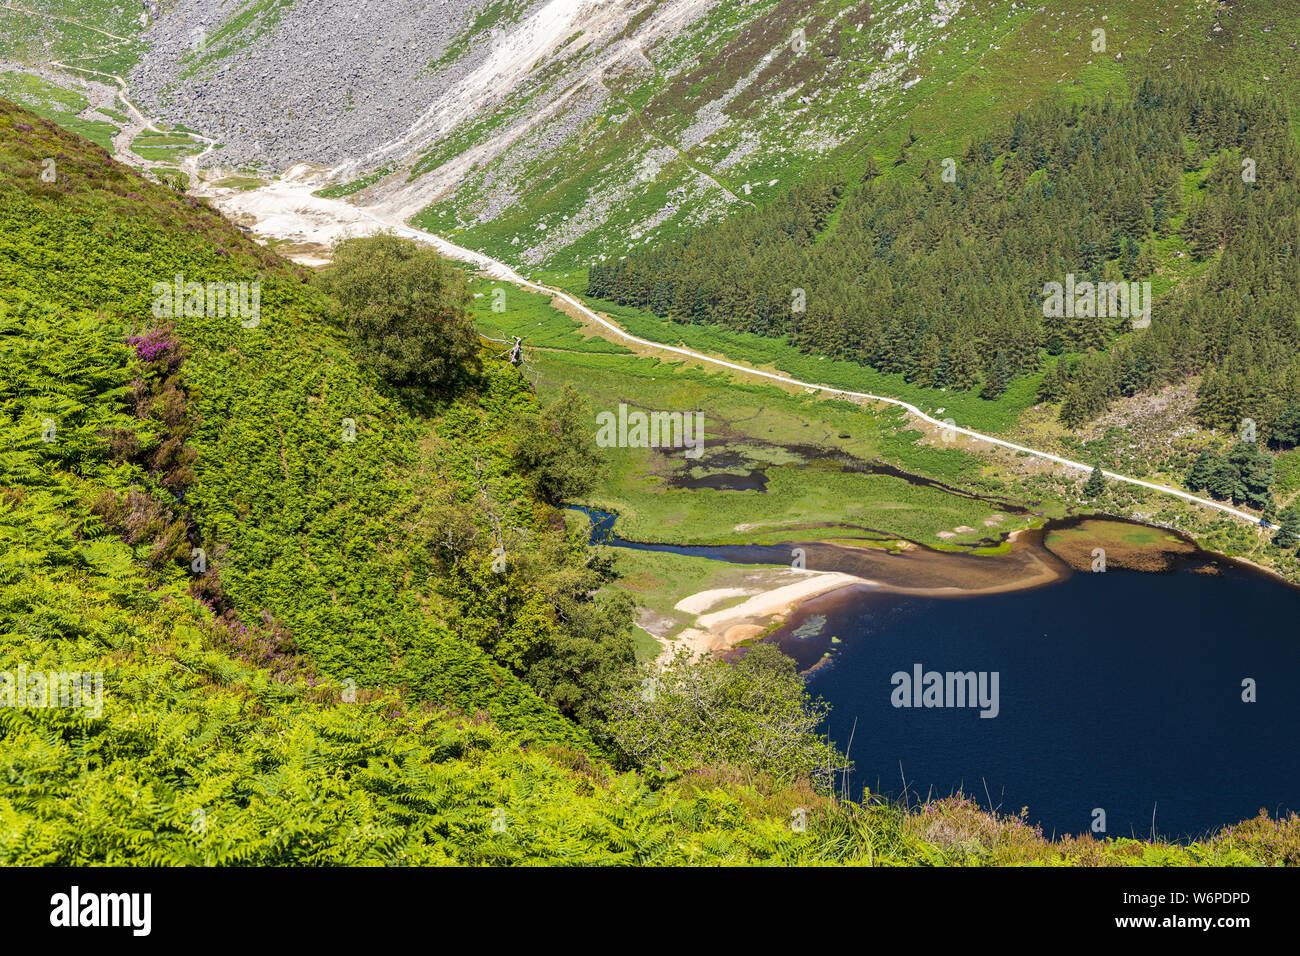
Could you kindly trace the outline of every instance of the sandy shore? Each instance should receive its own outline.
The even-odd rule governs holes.
[[[695,655],[724,652],[784,621],[802,602],[851,585],[862,585],[897,594],[956,598],[1005,592],[1045,585],[1071,573],[1069,566],[1041,546],[1035,533],[1025,540],[1027,529],[1016,529],[1007,537],[1014,543],[1011,553],[985,556],[911,549],[890,553],[881,550],[815,543],[802,544],[827,570],[771,569],[746,586],[704,590],[683,598],[673,608],[696,619],[673,639],[665,639],[665,631],[653,627],[665,648],[658,659],[661,666],[682,646]]]
[[[772,586],[766,589],[744,588],[723,588],[699,592],[678,602],[674,609],[697,615],[694,626],[684,630],[674,640],[664,641],[665,649],[658,660],[662,666],[680,647],[686,647],[696,656],[711,652],[721,653],[781,622],[804,601],[850,585],[877,586],[878,582],[848,573],[799,570],[773,572]],[[707,610],[733,598],[747,595],[747,599],[734,606],[711,612]]]

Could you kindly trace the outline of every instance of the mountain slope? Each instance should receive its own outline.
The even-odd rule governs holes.
[[[986,0],[857,4],[840,0],[710,3],[705,0],[503,2],[440,6],[409,0],[389,17],[373,16],[366,5],[236,3],[214,13],[198,0],[185,0],[167,13],[145,36],[151,47],[130,81],[162,117],[199,128],[224,143],[212,160],[230,167],[258,163],[274,172],[300,161],[322,164],[361,200],[508,261],[565,268],[662,238],[774,198],[817,168],[856,178],[871,157],[888,166],[906,139],[920,137],[912,152],[936,158],[959,153],[965,140],[1059,87],[1085,92],[1126,89],[1132,77],[1176,63],[1227,71],[1255,86],[1291,90],[1291,74],[1284,67],[1296,34],[1284,10],[1253,4],[1120,2],[1101,9],[1079,0],[1044,7]]]
[[[456,638],[421,607],[431,600],[429,559],[410,538],[419,478],[412,471],[423,432],[359,370],[324,317],[325,304],[298,270],[247,240],[214,211],[145,180],[41,121],[7,106],[0,278],[9,309],[39,303],[40,313],[84,316],[101,335],[134,333],[156,336],[137,348],[183,351],[183,388],[154,397],[166,407],[150,438],[127,441],[124,453],[137,457],[167,443],[188,449],[192,467],[179,451],[162,462],[150,461],[148,477],[114,469],[113,500],[97,503],[106,520],[128,528],[138,552],[178,582],[190,560],[188,544],[203,549],[210,568],[190,589],[219,613],[229,611],[246,625],[284,626],[325,675],[361,686],[407,684],[413,696],[488,714],[519,733],[568,743],[582,740],[576,729],[477,649]],[[156,316],[157,282],[169,287],[178,275],[188,282],[260,283],[260,310],[256,318],[178,314],[168,324]],[[75,411],[34,398],[22,416],[49,415],[58,427]],[[46,156],[54,158],[57,181],[46,185],[38,176]],[[35,342],[50,341],[57,329],[44,326]],[[345,441],[346,421],[355,422],[355,441]],[[160,528],[144,530],[146,512]]]
[[[404,1],[394,4],[242,0],[213,8],[202,0],[163,4],[139,34],[139,60],[128,76],[133,89],[154,116],[206,133],[221,144],[206,163],[274,174],[297,162],[319,164],[343,193],[510,262],[567,270],[768,202],[817,171],[855,181],[871,160],[888,169],[905,142],[918,159],[960,155],[967,141],[1059,88],[1072,95],[1128,91],[1135,78],[1179,65],[1283,94],[1295,92],[1296,4],[1123,1],[1101,7],[1079,0],[1038,7],[1000,0],[846,2],[664,0]],[[54,20],[14,12],[6,15],[38,39],[10,42],[7,53],[39,61],[62,51],[73,22],[115,33],[130,26],[111,6],[93,4]]]
[[[53,708],[3,708],[7,792],[0,796],[0,855],[9,862],[306,863],[570,862],[591,863],[833,862],[1295,863],[1298,821],[1258,819],[1185,848],[1137,841],[1045,840],[1020,820],[990,817],[961,799],[929,802],[922,814],[876,803],[860,808],[799,787],[739,786],[728,771],[711,767],[683,780],[611,772],[594,742],[478,641],[432,547],[450,502],[501,501],[528,535],[556,532],[554,512],[535,501],[510,463],[503,425],[537,409],[513,369],[497,367],[477,394],[460,397],[429,420],[413,412],[357,361],[330,316],[331,302],[302,272],[253,244],[216,214],[113,164],[104,153],[0,102],[0,402],[0,536],[0,617],[5,667],[103,672],[106,697],[103,716]],[[182,280],[261,283],[259,314],[157,314],[158,288]],[[266,2],[242,6],[243,20],[216,22],[204,45],[217,68],[236,39],[273,37],[299,8]],[[638,228],[615,209],[658,215],[659,168],[606,209],[613,246]],[[625,89],[629,142],[608,176],[613,184],[660,136]],[[689,155],[664,176],[711,182],[727,205],[746,202],[745,190]],[[485,536],[470,549],[464,593],[496,599]],[[476,233],[532,257],[553,254],[521,240],[507,216]],[[463,25],[442,35],[448,52],[431,69],[451,69],[476,47]],[[586,186],[564,175],[572,156],[554,166],[566,186],[536,194],[559,209]],[[727,42],[767,50],[769,38],[741,16]],[[500,7],[502,22],[529,23],[530,12]],[[639,24],[689,5],[648,6]],[[808,832],[791,825],[793,811],[811,807]],[[661,102],[658,120],[670,126],[683,120]],[[40,178],[49,158],[57,171],[52,183]],[[898,7],[921,22],[929,8]],[[375,192],[400,188],[401,171]]]

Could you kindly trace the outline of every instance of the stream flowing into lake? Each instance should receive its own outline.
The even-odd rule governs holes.
[[[1273,816],[1300,809],[1300,750],[1293,741],[1300,722],[1300,591],[1260,572],[1206,555],[1168,572],[1065,573],[1053,583],[1009,592],[960,597],[903,594],[868,585],[845,588],[804,603],[771,638],[806,671],[809,690],[832,705],[825,731],[854,761],[853,787],[914,801],[961,791],[985,806],[1017,814],[1023,806],[1048,835],[1087,832],[1104,816],[1105,836],[1193,838],[1266,810]],[[789,546],[688,547],[629,543],[612,536],[613,517],[595,514],[592,530],[609,545],[788,567]],[[1254,685],[1254,702],[1244,701],[1245,683]]]

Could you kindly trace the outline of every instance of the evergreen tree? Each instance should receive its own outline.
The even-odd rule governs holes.
[[[1209,450],[1203,450],[1195,460],[1186,477],[1188,487],[1193,491],[1200,491],[1205,489],[1213,473],[1219,462],[1219,457],[1213,452]]]
[[[1059,359],[1050,363],[1040,384],[1037,397],[1040,402],[1057,402],[1063,398],[1068,383],[1063,368],[1064,362]]]
[[[891,373],[905,371],[906,354],[901,345],[904,332],[896,319],[890,321],[888,329],[882,337],[873,364],[882,371]]]
[[[949,347],[945,342],[940,349],[933,373],[933,387],[942,388],[948,385],[951,361]]]
[[[1270,488],[1274,480],[1273,459],[1254,442],[1243,441],[1236,444],[1229,452],[1228,461],[1237,472],[1238,495],[1234,500],[1260,509],[1270,497]]]
[[[953,345],[948,372],[948,383],[950,387],[969,391],[978,383],[980,371],[978,355],[973,344],[967,338],[959,338]]]
[[[1099,464],[1096,464],[1084,486],[1084,494],[1091,499],[1096,499],[1100,497],[1105,493],[1106,487],[1106,481]]]
[[[1238,500],[1243,496],[1238,472],[1231,462],[1220,458],[1215,464],[1210,473],[1207,480],[1207,489],[1212,497],[1221,500]]]
[[[1300,514],[1293,505],[1282,511],[1280,526],[1273,538],[1273,544],[1285,550],[1295,549],[1300,540]]]
[[[667,283],[660,281],[655,283],[651,300],[651,311],[656,315],[661,317],[669,315],[672,301],[671,291]]]
[[[1277,419],[1273,422],[1270,442],[1274,447],[1283,448],[1293,447],[1300,443],[1300,402],[1291,401],[1283,410]]]
[[[1265,502],[1261,510],[1261,517],[1260,522],[1262,526],[1267,527],[1275,525],[1277,521],[1278,514],[1276,505],[1271,495],[1270,495]]]
[[[991,366],[983,388],[979,397],[992,400],[1000,397],[1005,391],[1009,383],[1010,377],[1006,355],[1004,351],[999,351],[994,362]]]
[[[692,307],[691,316],[694,322],[701,323],[708,321],[709,313],[704,290],[702,286],[697,286]]]
[[[1082,390],[1078,383],[1070,383],[1066,388],[1059,416],[1060,422],[1068,428],[1077,428],[1088,420],[1088,414]]]

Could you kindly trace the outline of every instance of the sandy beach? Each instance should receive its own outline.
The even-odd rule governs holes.
[[[675,639],[663,641],[664,650],[659,659],[661,667],[680,647],[687,647],[693,655],[724,652],[780,623],[804,601],[850,585],[878,586],[878,582],[847,573],[790,569],[770,572],[769,587],[724,588],[702,591],[684,598],[675,605],[675,609],[697,615],[694,625],[681,632]],[[709,610],[741,596],[745,601],[717,610]]]
[[[658,659],[661,666],[682,646],[694,654],[723,653],[783,622],[801,603],[847,586],[867,586],[893,593],[955,598],[1004,592],[1046,585],[1072,572],[1067,564],[1041,546],[1041,534],[1018,528],[1007,536],[1014,546],[1009,553],[982,556],[908,548],[900,552],[809,542],[800,544],[828,570],[757,569],[754,577],[741,586],[702,590],[680,600],[673,608],[696,619],[671,639],[665,628],[647,627],[665,647]]]

